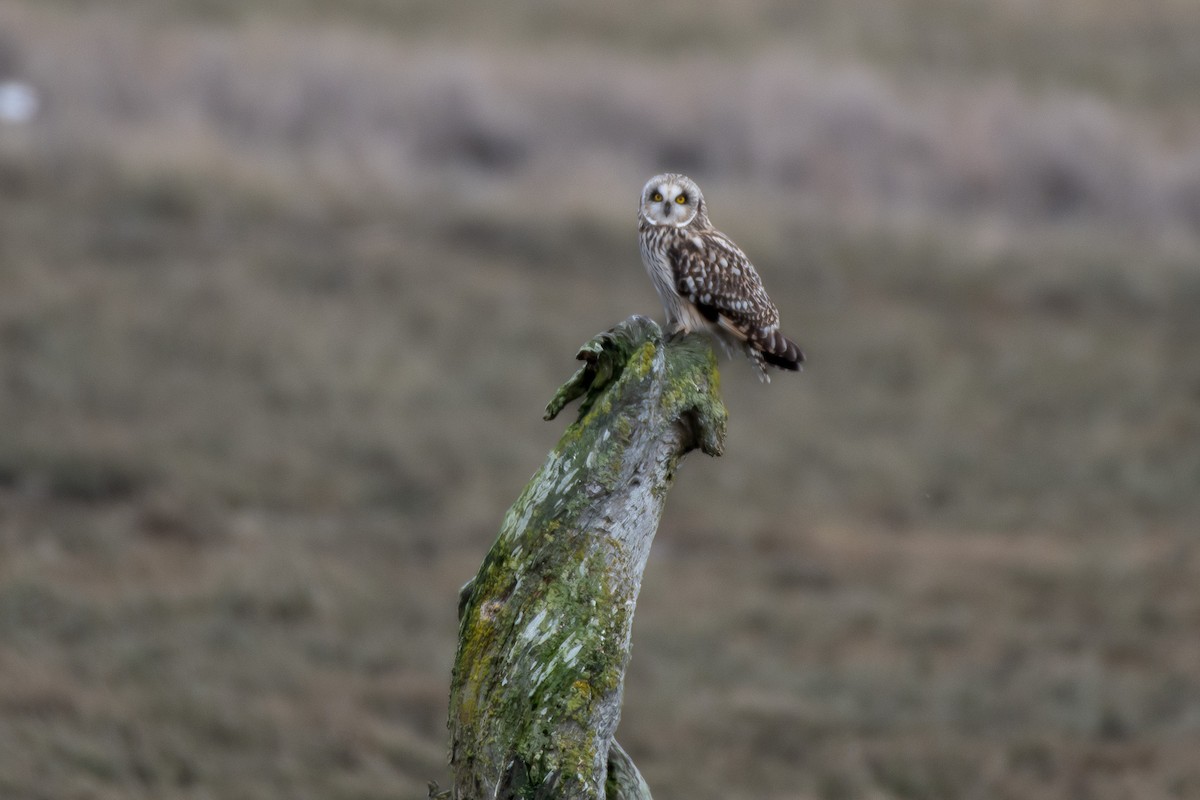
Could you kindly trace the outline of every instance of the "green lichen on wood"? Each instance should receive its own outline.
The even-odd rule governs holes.
[[[645,560],[677,460],[695,446],[719,454],[726,424],[715,363],[707,341],[694,337],[665,340],[655,323],[636,316],[587,343],[578,354],[584,364],[556,394],[545,412],[549,420],[575,399],[581,400],[580,413],[506,515],[499,536],[461,600],[459,642],[451,688],[451,765],[455,775],[454,796],[463,800],[518,797],[603,798],[609,764],[618,762],[627,778],[633,762],[614,760],[612,734],[618,719],[634,609]]]

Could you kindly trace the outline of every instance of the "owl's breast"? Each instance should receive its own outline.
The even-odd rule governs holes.
[[[666,313],[668,326],[687,332],[709,329],[710,325],[691,302],[679,292],[675,270],[668,253],[673,243],[680,235],[679,230],[665,226],[644,225],[640,229],[640,248],[644,264]]]

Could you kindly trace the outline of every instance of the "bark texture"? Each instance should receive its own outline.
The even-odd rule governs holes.
[[[548,404],[546,419],[553,419],[571,400],[582,399],[580,413],[504,518],[499,536],[460,599],[460,631],[451,687],[450,713],[452,796],[458,800],[525,798],[650,798],[649,790],[634,764],[612,738],[620,717],[624,673],[629,657],[633,614],[645,564],[678,461],[693,448],[720,455],[727,415],[719,396],[719,378],[710,345],[705,337],[665,339],[655,322],[635,316],[584,345],[578,357],[585,363]]]

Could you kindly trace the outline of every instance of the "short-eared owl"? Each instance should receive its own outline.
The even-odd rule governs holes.
[[[642,189],[638,214],[641,257],[665,308],[670,333],[708,330],[730,351],[742,350],[758,368],[763,379],[769,381],[766,366],[798,371],[805,357],[797,345],[779,331],[779,315],[751,262],[734,242],[711,226],[700,189],[689,177],[669,172],[652,177]]]

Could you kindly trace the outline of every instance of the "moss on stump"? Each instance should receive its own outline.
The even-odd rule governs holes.
[[[647,556],[678,461],[693,448],[720,455],[727,415],[719,396],[719,376],[708,339],[694,336],[666,339],[654,321],[634,316],[584,345],[577,356],[584,363],[547,406],[546,419],[553,419],[571,401],[581,399],[580,413],[506,515],[497,539],[460,599],[459,643],[452,677],[450,711],[452,795],[459,800],[502,798],[649,798],[649,792],[632,762],[612,739],[620,716],[624,673],[629,657],[633,613]]]

